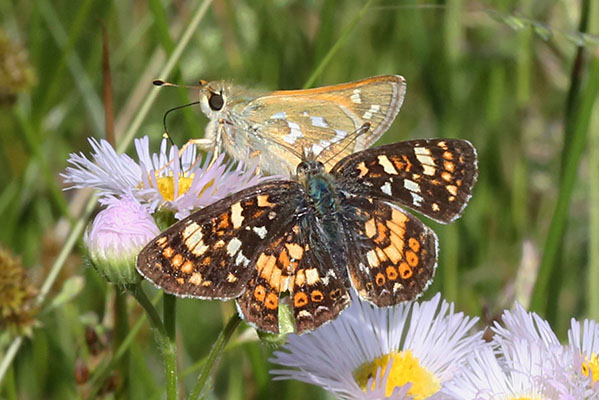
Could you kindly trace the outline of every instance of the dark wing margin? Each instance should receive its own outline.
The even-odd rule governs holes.
[[[350,237],[348,270],[352,284],[360,297],[380,307],[393,305],[418,298],[426,289],[432,281],[437,266],[437,238],[434,232],[415,217],[393,204],[378,200],[371,201],[367,199],[357,197],[348,200],[357,211],[359,219],[347,228],[355,233]]]
[[[472,189],[477,177],[477,152],[469,141],[458,139],[431,139],[429,140],[411,140],[378,147],[355,153],[343,159],[335,165],[331,171],[344,190],[353,194],[396,202],[411,208],[441,223],[449,223],[460,217],[472,194]]]
[[[301,196],[302,190],[297,182],[279,180],[264,183],[244,190],[210,205],[171,226],[146,245],[137,258],[137,269],[141,275],[168,293],[183,297],[192,297],[212,299],[229,299],[238,297],[244,290],[254,271],[251,263],[262,247],[273,240],[285,230],[295,211],[294,200]]]

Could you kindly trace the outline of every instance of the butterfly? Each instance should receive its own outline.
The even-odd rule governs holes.
[[[405,206],[441,223],[449,223],[460,216],[470,197],[477,175],[477,158],[475,149],[468,141],[456,139],[408,140],[365,150],[343,157],[330,170],[312,154],[298,164],[295,179],[274,179],[230,195],[198,211],[171,226],[145,246],[137,258],[137,269],[142,275],[164,291],[178,296],[208,299],[236,299],[239,314],[250,324],[261,330],[278,333],[278,310],[280,301],[288,302],[293,311],[297,333],[314,329],[336,317],[351,302],[350,287],[354,288],[360,297],[378,306],[389,306],[417,298],[431,282],[436,268],[438,240],[434,232],[400,206]]]
[[[248,156],[255,157],[262,172],[291,176],[302,159],[287,149],[308,149],[319,158],[328,160],[324,168],[329,169],[341,158],[354,152],[370,147],[389,127],[398,113],[403,102],[406,88],[404,77],[397,75],[384,75],[347,83],[312,89],[276,91],[268,93],[254,91],[222,81],[200,81],[199,103],[204,114],[210,119],[204,138],[192,140],[200,149],[217,153],[224,151],[237,160],[246,160]],[[370,123],[370,130],[348,146],[353,133],[366,123]]]

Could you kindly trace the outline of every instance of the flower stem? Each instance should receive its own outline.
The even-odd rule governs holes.
[[[115,302],[114,306],[115,312],[114,336],[113,345],[113,355],[120,348],[127,335],[129,329],[129,325],[127,309],[127,295],[123,292],[121,287],[115,286]],[[122,379],[118,389],[118,393],[123,394],[128,393],[129,377],[129,351],[126,350],[118,363],[118,367]]]
[[[178,398],[177,393],[176,348],[171,342],[167,333],[165,326],[161,320],[159,314],[146,295],[139,283],[128,287],[129,291],[133,296],[145,310],[156,333],[156,339],[163,354],[166,380],[166,388],[167,400],[175,400]]]
[[[164,294],[163,299],[163,319],[168,342],[168,347],[171,349],[176,349],[176,297],[168,294]],[[176,356],[173,363],[175,363],[172,370],[174,373],[174,379],[170,380],[167,380],[167,394],[169,390],[176,392],[177,379],[176,368]],[[168,386],[169,383],[176,386],[173,388]]]
[[[166,331],[167,335],[172,343],[175,344],[176,332],[176,326],[175,322],[176,312],[176,297],[165,293],[163,297],[163,318]]]
[[[96,398],[96,394],[100,389],[109,372],[113,370],[116,365],[127,352],[147,318],[147,314],[142,314],[128,332],[126,336],[110,360],[101,364],[93,374],[89,382],[90,390],[86,397],[91,399]],[[158,302],[161,296],[159,293],[152,302],[155,306]]]
[[[206,383],[214,365],[218,360],[222,354],[225,347],[231,338],[233,333],[241,322],[239,315],[236,312],[229,320],[227,324],[221,332],[215,342],[198,377],[196,384],[188,399],[189,400],[199,399],[205,388]]]

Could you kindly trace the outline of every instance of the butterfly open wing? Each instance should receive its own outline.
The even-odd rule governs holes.
[[[419,297],[432,280],[436,268],[437,258],[437,238],[434,232],[420,221],[397,206],[380,200],[369,200],[358,196],[347,200],[348,204],[358,212],[359,219],[346,228],[350,238],[349,253],[349,275],[358,295],[362,298],[378,306],[390,306]]]
[[[467,140],[451,139],[433,139],[431,140],[411,140],[378,147],[362,151],[348,156],[335,165],[331,171],[343,189],[356,195],[383,199],[403,204],[439,222],[448,223],[459,217],[471,196],[473,187],[477,176],[477,160],[475,148]]]
[[[379,138],[389,127],[395,118],[403,102],[406,87],[404,78],[397,75],[386,75],[361,80],[354,82],[305,90],[278,91],[262,96],[236,107],[232,117],[239,119],[240,123],[250,121],[254,131],[250,134],[257,135],[256,141],[266,141],[261,147],[266,146],[280,158],[285,160],[292,170],[301,160],[284,148],[309,149],[323,160],[329,160],[326,166],[329,170],[336,161],[354,152],[367,148]],[[356,138],[350,135],[366,123],[370,123],[371,128],[367,133]],[[267,141],[274,141],[280,145],[268,145]]]
[[[264,183],[237,193],[208,206],[173,225],[147,244],[137,258],[137,269],[141,274],[166,292],[183,297],[194,297],[216,299],[229,299],[238,297],[245,289],[248,282],[255,272],[252,265],[261,247],[285,232],[295,211],[294,205],[289,201],[301,194],[299,184],[295,182],[278,180]]]

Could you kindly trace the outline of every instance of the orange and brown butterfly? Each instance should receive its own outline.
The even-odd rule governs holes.
[[[250,155],[258,158],[258,166],[262,172],[291,176],[301,161],[300,156],[306,148],[324,161],[328,170],[340,159],[354,152],[368,148],[388,129],[398,113],[403,102],[406,86],[404,78],[398,75],[384,75],[342,84],[303,90],[285,90],[270,92],[255,91],[223,81],[200,81],[199,102],[202,110],[210,120],[204,138],[192,140],[200,149],[217,153],[224,151],[237,160],[244,160]],[[350,135],[366,123],[370,123],[370,130],[359,137]],[[155,84],[165,84],[161,80]]]
[[[281,301],[289,301],[298,333],[314,329],[335,318],[351,301],[350,291],[353,286],[360,297],[378,306],[388,306],[417,298],[431,282],[437,263],[437,237],[433,231],[399,205],[403,205],[442,223],[448,223],[459,217],[469,200],[477,175],[477,152],[468,141],[456,139],[409,140],[364,150],[345,157],[327,172],[323,163],[313,156],[304,158],[298,165],[295,179],[274,179],[241,191],[207,206],[167,229],[145,247],[137,257],[137,269],[142,275],[167,292],[178,296],[212,299],[236,299],[240,315],[249,323],[264,331],[279,332],[278,312]]]

